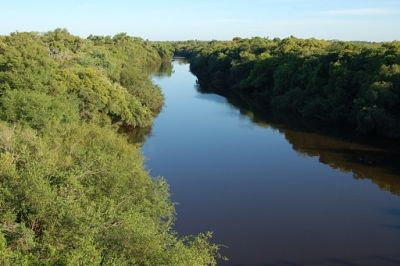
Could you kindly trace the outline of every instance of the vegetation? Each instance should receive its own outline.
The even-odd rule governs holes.
[[[324,125],[349,129],[360,134],[373,135],[383,137],[400,138],[400,42],[376,43],[360,43],[291,38],[270,40],[259,38],[246,39],[236,38],[231,41],[223,42],[217,41],[207,42],[191,41],[174,43],[176,54],[190,58],[192,72],[198,77],[201,87],[226,95],[236,94],[243,98],[255,109],[269,112],[275,115],[283,115],[298,119],[317,122]]]
[[[148,77],[148,69],[169,60],[172,55],[171,45],[152,43],[122,34],[111,37],[90,36],[87,40],[76,37],[63,30],[56,30],[45,34],[33,33],[17,33],[0,37],[0,256],[0,265],[214,265],[218,247],[209,243],[210,234],[180,238],[172,230],[174,219],[174,205],[170,202],[167,183],[162,178],[152,179],[145,170],[138,145],[130,144],[126,138],[117,132],[120,127],[147,128],[163,104],[163,98],[159,89],[152,84]]]

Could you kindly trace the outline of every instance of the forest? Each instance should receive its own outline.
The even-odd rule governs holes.
[[[235,95],[243,99],[254,110],[268,114],[273,117],[289,117],[293,120],[301,120],[323,127],[337,129],[353,134],[384,138],[400,139],[400,41],[377,43],[359,42],[328,41],[313,39],[301,39],[293,37],[282,39],[277,38],[273,39],[255,37],[250,39],[235,38],[231,41],[189,41],[173,43],[176,55],[189,58],[191,70],[197,77],[202,90],[216,92],[225,96]]]
[[[163,106],[163,96],[159,88],[152,83],[149,77],[151,70],[172,59],[173,49],[170,44],[151,42],[121,34],[113,36],[90,36],[85,39],[72,35],[62,28],[45,33],[14,33],[0,38],[0,265],[214,265],[218,256],[218,246],[210,243],[211,233],[206,233],[195,236],[178,237],[172,228],[175,220],[175,208],[170,199],[168,185],[163,178],[151,178],[145,168],[139,145],[128,141],[123,134],[118,133],[121,128],[137,129],[149,127]]]
[[[290,37],[283,39],[253,38],[249,39],[235,38],[231,41],[197,41],[157,42],[145,40],[122,33],[114,36],[90,36],[86,38],[76,37],[63,28],[45,33],[17,32],[0,38],[0,265],[215,265],[220,257],[219,245],[212,243],[212,233],[206,232],[193,236],[180,236],[174,231],[175,205],[171,200],[168,184],[162,177],[151,177],[145,166],[140,144],[128,137],[148,130],[163,107],[164,99],[160,88],[151,82],[150,75],[162,68],[172,71],[170,63],[174,55],[189,58],[191,71],[196,75],[202,91],[237,97],[251,109],[275,117],[284,117],[314,123],[320,126],[367,136],[400,139],[400,41],[378,43],[330,41]],[[390,190],[398,194],[397,186],[393,186]]]

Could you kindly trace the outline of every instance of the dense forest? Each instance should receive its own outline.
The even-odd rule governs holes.
[[[150,126],[154,117],[162,108],[163,98],[159,88],[153,85],[149,78],[150,70],[159,67],[163,61],[171,61],[173,49],[169,44],[154,43],[120,34],[113,37],[89,36],[86,40],[72,35],[65,30],[59,29],[48,33],[14,33],[8,36],[0,36],[0,250],[0,265],[214,265],[219,247],[209,242],[210,233],[195,236],[180,237],[171,229],[174,222],[174,207],[169,198],[168,186],[162,178],[151,178],[144,167],[139,145],[129,143],[125,136],[118,133],[121,128],[137,129]]]
[[[210,42],[190,41],[174,43],[176,54],[190,59],[191,71],[197,76],[202,90],[207,90],[226,95],[234,94],[244,100],[255,110],[267,113],[275,117],[289,117],[293,119],[311,122],[326,127],[345,129],[358,134],[388,138],[400,138],[400,42],[375,43],[328,41],[290,37],[285,39],[271,39],[258,38],[246,39],[236,38],[231,41],[214,41]]]
[[[166,181],[159,177],[151,178],[144,166],[139,144],[132,141],[129,136],[146,132],[163,106],[164,99],[160,89],[151,82],[149,75],[162,67],[172,72],[170,64],[173,54],[189,58],[191,71],[197,76],[201,89],[239,98],[251,109],[276,117],[289,117],[296,120],[307,121],[329,128],[338,128],[364,135],[400,139],[400,42],[376,43],[348,42],[290,38],[273,40],[261,38],[244,39],[236,38],[231,41],[152,42],[122,34],[111,36],[90,36],[85,39],[72,35],[62,28],[46,33],[14,33],[0,38],[0,265],[215,265],[218,257],[218,246],[210,243],[211,233],[195,236],[179,237],[173,229],[175,211]],[[389,190],[398,194],[398,188],[393,186]],[[300,138],[289,132],[292,139]]]

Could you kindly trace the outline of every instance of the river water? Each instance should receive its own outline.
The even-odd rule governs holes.
[[[196,77],[191,74],[187,63],[175,59],[172,75],[155,75],[152,80],[162,88],[166,100],[164,109],[156,119],[151,132],[142,148],[147,167],[153,176],[163,176],[168,181],[177,212],[176,231],[183,235],[214,231],[214,242],[224,244],[220,252],[230,259],[220,265],[400,265],[400,162],[399,149],[395,146],[372,145],[290,128],[286,126],[271,124],[257,118],[250,112],[234,106],[223,97],[213,94],[202,94],[197,88]]]

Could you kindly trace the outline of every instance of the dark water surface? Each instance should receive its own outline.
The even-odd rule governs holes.
[[[220,264],[235,265],[400,265],[400,177],[399,170],[400,158],[397,146],[386,147],[366,145],[334,137],[292,129],[284,126],[269,124],[255,118],[253,114],[233,106],[223,97],[212,94],[201,94],[196,88],[196,77],[189,73],[189,64],[173,61],[174,71],[171,76],[154,76],[154,80],[162,89],[166,99],[166,106],[155,122],[150,135],[143,146],[147,166],[153,176],[164,176],[170,185],[173,201],[178,203],[176,230],[181,234],[194,234],[213,230],[216,242],[228,246],[220,251],[231,260]]]

